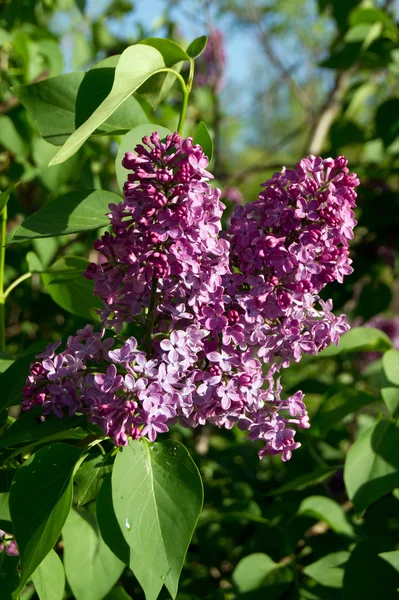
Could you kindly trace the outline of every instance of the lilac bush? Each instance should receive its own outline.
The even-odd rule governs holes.
[[[316,354],[331,343],[338,344],[340,335],[349,328],[344,315],[337,317],[332,313],[332,300],[322,301],[318,294],[330,281],[342,282],[345,275],[352,273],[347,242],[353,237],[356,175],[349,173],[346,158],[327,159],[311,156],[299,162],[295,171],[284,169],[263,184],[258,200],[236,208],[227,231],[221,231],[221,217],[225,207],[220,200],[221,191],[210,187],[211,174],[207,171],[208,161],[200,146],[174,133],[162,141],[156,132],[124,156],[123,164],[128,172],[122,203],[109,205],[112,233],[105,233],[94,245],[100,257],[98,264],[90,264],[85,277],[94,280],[94,291],[103,301],[101,332],[95,332],[90,324],[69,338],[64,350],[56,354],[60,342],[49,347],[32,366],[24,390],[23,408],[42,405],[44,415],[52,413],[59,417],[83,412],[120,446],[145,435],[151,442],[177,422],[189,428],[208,423],[229,429],[236,424],[253,440],[263,440],[259,456],[279,454],[285,462],[300,445],[295,439],[295,427],[310,427],[302,391],[283,399],[279,371],[300,360],[303,354]],[[128,327],[134,327],[135,337],[127,337]],[[106,330],[113,330],[113,337],[106,337]]]

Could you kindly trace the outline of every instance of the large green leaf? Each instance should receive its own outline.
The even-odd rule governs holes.
[[[343,353],[366,351],[384,351],[392,348],[392,343],[390,339],[385,333],[378,329],[369,327],[358,327],[352,329],[343,335],[340,340],[339,346],[331,345],[319,354],[320,357],[328,357]]]
[[[115,162],[115,168],[118,184],[120,189],[123,190],[123,186],[127,178],[129,172],[122,164],[122,160],[126,152],[133,152],[137,144],[142,143],[142,139],[144,136],[148,136],[157,131],[162,139],[172,132],[169,129],[155,124],[149,124],[147,125],[141,125],[131,130],[123,137],[119,147]]]
[[[317,561],[305,567],[303,573],[323,586],[335,588],[342,588],[343,584],[344,572],[343,566],[347,561],[350,555],[349,551],[341,551],[328,554]]]
[[[87,121],[78,128],[69,138],[49,164],[57,164],[63,162],[77,151],[94,131],[108,118],[112,115],[115,111],[137,88],[153,74],[160,71],[164,66],[162,55],[154,48],[140,44],[128,47],[122,54],[116,67],[114,80],[111,92],[92,114]]]
[[[399,386],[399,350],[391,349],[384,353],[382,359],[382,363],[385,374],[388,380],[394,385]]]
[[[342,600],[357,600],[374,599],[389,600],[397,597],[397,589],[399,586],[399,574],[395,567],[393,566],[380,555],[388,550],[388,543],[382,538],[372,537],[358,543],[351,554],[345,568],[343,593]]]
[[[354,535],[353,528],[347,519],[346,514],[342,507],[332,499],[324,496],[309,496],[302,501],[297,512],[298,515],[305,515],[326,522],[332,530],[339,534],[345,535],[351,537]]]
[[[10,490],[10,510],[15,534],[21,558],[22,571],[19,589],[22,589],[27,580],[54,546],[57,541],[69,512],[72,500],[72,478],[75,467],[81,456],[81,450],[71,445],[59,443],[47,446],[30,457],[20,468],[15,475]]]
[[[289,585],[293,578],[292,571],[285,565],[280,565],[274,562],[268,555],[261,553],[254,553],[242,559],[237,565],[233,573],[233,581],[239,593],[239,598],[257,599],[266,598],[269,600],[276,600],[281,597],[284,591]]]
[[[75,128],[75,102],[79,87],[84,77],[84,73],[72,73],[50,78],[34,84],[17,86],[13,88],[13,92],[21,101],[27,110],[31,119],[42,137],[47,141],[55,145],[60,145],[72,134]]]
[[[13,241],[21,242],[36,238],[51,237],[96,229],[109,224],[108,212],[110,203],[118,204],[121,200],[119,196],[111,192],[103,190],[83,190],[70,192],[54,200],[26,219],[23,223],[14,233]]]
[[[153,75],[138,88],[137,92],[139,96],[145,99],[154,110],[160,102],[165,99],[176,80],[176,76],[172,73],[162,72]],[[166,67],[171,68],[176,72],[180,72],[185,60],[189,60],[187,53],[175,42],[169,39],[157,38],[148,38],[140,42],[140,43],[154,47],[161,53]]]
[[[63,563],[55,551],[51,550],[37,568],[32,575],[32,580],[40,600],[62,600],[64,595],[65,583],[65,575]]]
[[[70,513],[63,528],[64,554],[64,562],[67,579],[76,600],[102,600],[115,584],[122,572],[125,566],[111,551],[102,539],[97,526],[95,516],[87,511],[82,512],[73,509]]]
[[[349,450],[345,461],[344,476],[345,483],[349,498],[351,499],[357,512],[361,513],[373,502],[399,485],[399,455],[397,451],[399,443],[399,430],[391,422],[382,420],[361,434]]]
[[[21,444],[26,444],[40,440],[44,440],[51,436],[67,430],[78,427],[85,422],[85,417],[81,416],[66,417],[61,420],[53,415],[49,415],[44,421],[38,419],[42,412],[41,407],[37,407],[29,411],[22,413],[18,419],[0,436],[0,449],[12,447]]]
[[[100,62],[86,73],[77,72],[53,77],[34,84],[13,87],[14,93],[18,96],[25,107],[39,132],[44,139],[54,145],[62,145],[76,129],[75,125],[80,126],[98,107],[111,90],[114,78],[115,68],[120,56],[114,56]],[[101,135],[127,131],[138,124],[149,121],[146,114],[138,101],[131,96],[124,105],[115,110],[113,114],[101,124],[96,133]]]
[[[115,74],[115,70],[120,58],[120,54],[107,58],[95,65],[85,74],[78,91],[76,99],[75,128],[77,128],[84,124],[110,93],[114,82]],[[136,98],[129,96],[110,116],[107,120],[103,122],[96,133],[123,133],[140,124],[149,122],[145,112]],[[97,91],[93,95],[93,89]]]
[[[56,261],[47,271],[41,273],[42,282],[52,298],[57,304],[70,313],[90,319],[98,319],[95,309],[102,308],[102,304],[99,298],[93,296],[93,282],[86,279],[83,274],[89,263],[86,259],[80,257],[70,256],[65,256]]]
[[[179,577],[192,535],[202,508],[203,496],[202,482],[196,466],[185,447],[174,441],[151,443],[144,439],[140,441],[131,441],[116,457],[112,478],[113,502],[116,516],[123,534],[130,547],[130,566],[145,591],[147,600],[155,600],[164,582],[172,598],[176,597]]]

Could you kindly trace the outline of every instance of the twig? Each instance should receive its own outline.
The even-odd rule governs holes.
[[[274,50],[270,40],[269,34],[263,29],[261,21],[251,1],[248,1],[248,10],[250,21],[257,26],[259,36],[262,43],[262,46],[269,60],[279,73],[282,80],[292,91],[304,109],[307,114],[311,116],[313,113],[313,105],[307,94],[302,87],[298,85],[292,76],[289,70],[288,71]]]
[[[338,115],[342,107],[344,96],[349,86],[350,81],[359,66],[354,64],[350,69],[338,73],[335,82],[334,86],[327,98],[317,118],[306,146],[309,153],[316,155],[320,154],[325,140],[329,132],[334,121]]]

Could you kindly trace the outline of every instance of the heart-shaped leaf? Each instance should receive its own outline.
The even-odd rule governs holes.
[[[185,447],[174,441],[150,443],[145,439],[138,441],[132,441],[117,455],[112,476],[112,491],[115,514],[123,534],[130,547],[130,566],[145,591],[147,600],[155,600],[164,583],[173,598],[176,597],[179,577],[190,541],[202,508],[203,496],[202,482],[197,468]]]

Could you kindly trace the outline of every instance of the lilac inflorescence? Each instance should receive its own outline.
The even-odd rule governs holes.
[[[123,165],[130,171],[124,187],[124,201],[109,208],[112,230],[94,244],[101,257],[98,265],[91,264],[86,274],[105,305],[101,313],[104,328],[112,328],[117,335],[109,338],[87,326],[68,340],[65,350],[57,354],[54,344],[32,367],[24,391],[24,409],[40,404],[44,414],[69,415],[84,413],[120,446],[145,435],[151,442],[177,422],[190,428],[209,423],[230,429],[236,424],[253,440],[263,440],[260,456],[279,454],[285,462],[301,444],[295,441],[295,427],[310,427],[302,391],[283,399],[279,372],[293,361],[298,362],[304,354],[316,354],[349,329],[344,316],[334,317],[331,300],[323,302],[318,295],[325,285],[352,272],[347,245],[353,235],[356,176],[349,173],[345,157],[325,160],[311,156],[299,163],[295,171],[284,169],[265,183],[257,201],[236,208],[227,232],[221,233],[221,218],[224,206],[220,201],[220,191],[209,186],[208,160],[200,147],[174,133],[162,141],[156,132],[124,157]],[[136,337],[119,335],[131,322]]]

